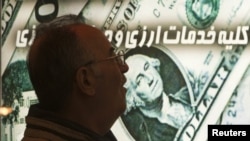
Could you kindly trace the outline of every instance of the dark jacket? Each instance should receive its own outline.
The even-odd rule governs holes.
[[[27,117],[26,118],[26,122],[27,126],[22,141],[116,141],[115,137],[111,131],[106,134],[105,136],[101,136],[77,124],[73,123],[72,122],[58,117],[52,113],[48,111],[42,109],[37,105],[33,105],[30,109]]]

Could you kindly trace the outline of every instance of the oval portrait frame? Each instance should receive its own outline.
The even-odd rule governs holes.
[[[168,84],[173,85],[167,90],[169,94],[170,93],[174,94],[173,93],[177,92],[177,90],[184,86],[186,86],[187,87],[191,106],[195,106],[195,102],[191,85],[189,82],[187,75],[184,68],[179,61],[175,55],[166,47],[158,45],[152,45],[151,47],[147,47],[145,46],[141,47],[137,47],[133,49],[128,49],[126,52],[125,59],[132,55],[136,54],[140,54],[147,55],[147,56],[159,59],[161,63],[161,67],[160,69],[161,71],[160,76],[165,75],[165,76],[162,77],[163,81],[163,84],[167,82],[163,80],[169,77],[178,77],[176,78],[171,80]],[[121,138],[125,141],[131,141],[136,140],[130,133],[129,129],[127,129],[127,128],[121,117],[120,116],[112,128],[112,130],[117,138]],[[163,66],[161,62],[165,63],[170,60],[170,64]],[[183,128],[179,128],[177,133],[175,134],[177,135],[180,129],[181,131],[182,129]],[[166,75],[164,74],[166,73],[170,73],[170,75]],[[180,84],[178,85],[180,86],[176,86],[176,83]],[[171,72],[173,72],[176,74],[171,74]],[[169,69],[168,67],[173,67]],[[166,89],[164,86],[164,90]]]
[[[185,5],[186,11],[186,13],[188,20],[193,27],[199,29],[205,29],[212,25],[216,18],[219,12],[220,4],[220,0],[212,0],[210,1],[212,5],[212,9],[210,10],[212,10],[209,16],[204,19],[199,18],[192,9],[193,7],[194,1],[196,0],[187,0],[186,3],[186,7]]]

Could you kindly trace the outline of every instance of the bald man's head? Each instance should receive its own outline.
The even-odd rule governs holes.
[[[63,104],[72,90],[74,78],[74,74],[78,67],[85,64],[94,59],[95,55],[92,50],[103,43],[101,41],[97,42],[93,40],[103,40],[104,42],[108,42],[106,38],[103,33],[99,30],[91,26],[81,23],[73,17],[72,18],[66,17],[64,22],[62,18],[59,20],[66,25],[59,25],[52,22],[51,21],[51,25],[58,25],[56,26],[52,27],[47,24],[44,26],[38,26],[38,33],[30,49],[27,59],[30,76],[32,83],[40,103],[44,108],[52,110],[63,106]]]

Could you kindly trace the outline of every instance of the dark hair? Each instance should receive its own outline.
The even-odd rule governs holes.
[[[66,103],[70,93],[71,93],[73,86],[74,78],[74,74],[76,70],[80,65],[85,63],[86,59],[89,59],[89,52],[86,52],[80,43],[80,40],[72,29],[72,25],[81,23],[76,18],[76,16],[69,15],[59,18],[54,21],[38,26],[37,30],[38,32],[34,41],[32,45],[27,59],[28,63],[28,68],[31,80],[32,83],[40,104],[44,108],[50,110],[58,110],[64,106],[67,106]],[[60,23],[63,23],[63,25],[57,23],[60,18]]]

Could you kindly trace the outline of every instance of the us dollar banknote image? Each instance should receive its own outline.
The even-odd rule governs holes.
[[[221,116],[218,122],[218,124],[234,125],[235,124],[250,124],[250,120],[249,107],[250,106],[248,101],[250,96],[250,91],[249,87],[250,83],[250,66],[248,66],[240,82],[237,86],[232,95]]]
[[[3,0],[1,15],[1,77],[2,81],[1,100],[1,105],[11,106],[14,112],[7,116],[2,118],[1,123],[1,141],[21,141],[25,127],[25,119],[30,105],[38,102],[27,72],[26,63],[26,56],[35,34],[35,30],[37,25],[65,14],[75,14],[80,16],[85,23],[100,29],[105,33],[116,49],[126,51],[125,59],[131,69],[125,74],[128,82],[124,85],[127,89],[126,99],[127,103],[127,108],[111,129],[119,141],[203,141],[207,141],[207,124],[249,124],[249,110],[247,110],[249,97],[249,74],[250,52],[249,39],[250,11],[249,0],[195,0],[115,0],[111,1],[105,0],[36,0]],[[222,30],[224,34],[229,43],[219,42],[219,34]],[[240,30],[238,39],[247,42],[239,45],[232,41],[237,38],[236,32]],[[198,43],[198,36],[202,38],[203,32],[207,35],[205,39],[211,42]],[[181,34],[178,41],[178,33],[183,34],[185,30],[187,35],[182,37],[186,42],[182,41]],[[209,35],[210,31],[215,35],[213,41]],[[169,35],[169,40],[164,41],[164,35]],[[167,30],[169,34],[165,34]]]
[[[147,49],[139,48],[131,49],[127,54],[128,56],[126,60],[130,68],[130,70],[125,74],[127,78],[127,82],[125,85],[127,89],[127,110],[116,125],[117,131],[124,133],[122,136],[127,136],[127,140],[204,140],[205,136],[199,137],[202,126],[207,125],[207,115],[215,113],[210,111],[214,103],[218,103],[229,100],[229,98],[218,99],[222,89],[230,76],[232,71],[240,58],[241,54],[245,51],[245,47],[236,47],[230,50],[226,50],[225,48],[220,48],[216,46],[207,48],[193,47],[181,47],[177,49],[176,47],[163,47],[155,46],[157,47],[145,48]],[[232,58],[236,59],[235,61],[231,60]],[[237,59],[232,56],[237,56]]]
[[[105,1],[101,3],[97,1],[88,1],[81,13],[84,18],[88,24],[92,24],[102,29],[122,30],[135,29],[139,29],[146,25],[148,29],[154,28],[158,25],[162,25],[164,29],[171,25],[181,26],[185,25],[191,28],[198,29],[206,29],[213,25],[214,26],[219,29],[226,28],[231,28],[245,23],[249,18],[249,13],[248,15],[249,8],[247,5],[248,0],[235,0],[230,2],[230,3],[225,0],[160,0],[156,1],[140,0],[132,0],[128,1],[120,0],[116,0],[111,2]],[[98,8],[101,10],[94,10]]]
[[[3,0],[1,4],[2,8],[1,19],[1,41],[2,39],[1,43],[3,44],[9,32],[13,25],[13,23],[15,20],[20,8],[22,4],[22,1],[8,0]]]

